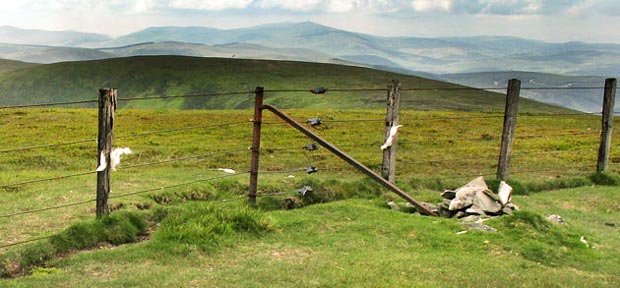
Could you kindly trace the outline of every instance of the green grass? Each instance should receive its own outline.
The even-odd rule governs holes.
[[[214,221],[196,222],[203,217],[218,217],[227,211],[232,215],[246,211],[239,203],[218,204],[217,208],[202,202],[173,208],[185,214],[169,222],[165,220],[149,241],[137,244],[93,250],[50,262],[45,268],[38,269],[30,276],[0,282],[7,287],[55,286],[74,287],[133,286],[144,287],[195,286],[253,287],[344,287],[359,286],[452,287],[506,286],[529,287],[613,287],[620,282],[614,264],[618,256],[617,228],[606,226],[602,222],[620,219],[617,205],[620,195],[616,187],[594,188],[589,187],[514,197],[523,209],[521,213],[487,222],[498,229],[498,233],[470,232],[458,235],[465,228],[454,220],[427,217],[392,211],[383,207],[379,200],[345,200],[288,211],[260,212],[254,211],[249,219],[268,219],[270,229],[257,234],[238,231],[234,233],[217,233],[228,242],[214,251],[200,248],[211,238],[189,241],[162,241],[161,235],[171,235],[166,224],[180,224],[179,230],[192,226],[199,227],[194,232],[212,226]],[[570,226],[560,226],[544,221],[541,216],[556,212],[565,218]],[[595,247],[589,249],[578,240],[583,234]],[[206,212],[180,223],[174,222],[186,216]]]
[[[19,69],[33,67],[39,65],[39,64],[30,63],[18,61],[8,60],[4,59],[0,59],[0,74],[1,74],[5,72],[11,71]]]
[[[301,62],[170,56],[142,56],[91,61],[59,63],[38,66],[0,74],[0,106],[8,105],[72,101],[89,99],[96,100],[99,87],[117,87],[120,98],[148,96],[175,95],[191,93],[241,92],[252,91],[259,85],[269,90],[289,89],[305,91],[321,86],[333,89],[386,89],[389,81],[396,79],[402,83],[402,89],[423,88],[427,90],[404,91],[402,105],[406,108],[420,110],[503,111],[505,103],[503,94],[472,90],[462,90],[450,91],[441,89],[460,87],[456,85],[422,78],[359,67]],[[268,92],[265,102],[285,108],[301,108],[384,109],[386,91],[333,92],[321,96],[314,96],[308,92],[294,93]],[[236,95],[128,102],[120,101],[119,106],[129,108],[178,109],[245,109],[253,107],[253,98],[246,93]],[[522,98],[520,111],[539,112],[559,112],[568,110]]]
[[[348,287],[370,282],[369,286],[467,286],[474,277],[486,286],[510,285],[535,287],[546,286],[603,287],[619,283],[612,267],[617,255],[617,228],[603,225],[618,222],[618,188],[593,186],[617,179],[619,152],[612,146],[610,172],[598,180],[593,177],[598,139],[599,118],[588,116],[545,117],[520,115],[516,136],[541,136],[520,138],[515,142],[511,182],[521,187],[514,200],[524,213],[490,223],[501,231],[495,235],[476,232],[455,235],[463,229],[456,221],[392,212],[385,207],[385,198],[401,201],[323,149],[311,153],[300,148],[312,142],[266,112],[262,139],[261,172],[259,183],[259,194],[283,193],[277,196],[259,197],[260,212],[243,207],[248,181],[247,175],[201,182],[169,189],[161,187],[226,175],[215,168],[233,168],[239,172],[248,171],[252,112],[248,110],[168,111],[120,109],[115,117],[115,146],[131,147],[135,154],[124,156],[118,171],[112,172],[112,197],[147,190],[153,191],[109,200],[129,212],[147,206],[153,231],[149,241],[130,245],[113,246],[94,243],[120,243],[134,240],[115,236],[104,240],[86,237],[95,212],[93,203],[28,214],[0,218],[0,245],[72,232],[80,247],[104,247],[55,259],[46,240],[0,250],[3,255],[30,249],[25,261],[36,264],[28,277],[0,281],[0,287],[93,286],[229,286],[238,287],[309,286]],[[502,118],[500,113],[419,111],[403,110],[401,116],[402,127],[398,149],[397,185],[419,200],[434,203],[441,201],[438,191],[456,187],[481,174],[495,174]],[[0,185],[95,170],[96,162],[96,112],[92,109],[24,109],[0,111],[0,133],[10,140],[0,143],[0,150],[93,138],[93,142],[14,152],[0,152]],[[383,110],[291,109],[286,112],[303,122],[309,117],[321,117],[325,124],[313,130],[369,167],[380,163],[384,121]],[[95,174],[72,178],[0,189],[0,215],[95,199]],[[314,187],[313,196],[298,201],[305,207],[290,211],[277,211],[283,198],[296,197],[296,190],[305,184]],[[570,224],[569,228],[546,225],[540,217],[553,213],[562,215]],[[133,168],[127,166],[208,153],[204,158]],[[128,138],[132,134],[208,125],[215,126]],[[583,234],[596,246],[587,251],[578,240]],[[298,168],[318,165],[319,173],[307,175]],[[576,186],[581,188],[540,193],[533,192]],[[233,125],[218,126],[230,122],[240,122]]]

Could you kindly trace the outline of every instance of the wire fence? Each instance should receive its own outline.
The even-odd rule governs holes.
[[[446,180],[465,179],[480,176],[495,176],[503,113],[491,112],[466,112],[422,113],[406,110],[401,124],[412,129],[402,131],[399,137],[398,177],[439,177]],[[170,164],[179,165],[182,174],[184,161],[206,161],[202,169],[248,165],[251,118],[246,112],[222,116],[217,123],[164,128],[143,132],[127,129],[114,138],[123,142],[157,146],[145,152],[138,152],[136,158],[147,160],[135,163],[128,161],[118,167],[118,171],[133,170],[142,173],[140,168]],[[532,174],[547,177],[561,175],[573,176],[592,173],[600,132],[596,126],[584,131],[583,122],[571,125],[557,119],[591,119],[595,125],[602,113],[562,112],[558,113],[519,113],[518,118],[525,123],[517,128],[513,175],[525,177]],[[283,122],[267,118],[263,123],[268,133],[261,149],[263,156],[261,174],[277,176],[281,173],[290,176],[342,172],[353,175],[355,170],[341,162],[319,146],[307,148],[313,144],[306,137],[293,133],[282,133]],[[333,114],[323,118],[321,124],[315,125],[306,120],[307,126],[328,139],[339,139],[338,147],[344,149],[367,166],[377,171],[381,169],[381,155],[379,147],[383,142],[386,119],[365,112],[355,117]],[[36,143],[0,149],[0,155],[10,155],[7,168],[28,161],[20,158],[42,150],[45,158],[49,150],[83,144],[97,144],[97,140],[85,138],[53,143]],[[176,183],[167,180],[167,184],[118,194],[128,188],[117,185],[110,199],[116,199],[170,190],[223,179],[248,175],[249,169],[229,174],[212,176]],[[0,191],[11,192],[11,188],[20,187],[20,192],[31,199],[35,199],[26,187],[47,182],[59,181],[97,174],[89,170],[20,181],[6,181],[15,177],[1,176]],[[42,212],[95,203],[96,199],[88,199],[54,205],[45,200],[38,208],[9,210],[3,207],[0,219],[12,219],[18,216],[36,214]],[[116,99],[124,102],[196,97],[222,97],[240,95],[253,95],[255,91],[237,91],[233,92],[154,96]],[[0,113],[13,109],[26,109],[95,103],[99,100],[74,101],[6,106],[0,107]],[[505,90],[507,87],[468,88],[423,87],[405,89],[401,91],[462,91]],[[356,89],[327,89],[328,93],[373,92],[387,92],[386,88],[360,88]],[[292,98],[301,93],[309,93],[313,89],[275,89],[263,91],[267,93],[290,93]],[[44,236],[10,243],[0,242],[0,249],[46,239],[53,236]],[[523,89],[591,90],[603,87],[524,87]],[[612,162],[612,171],[620,171],[620,156],[616,153]],[[546,159],[551,157],[558,159],[552,163],[538,163],[527,158]],[[186,133],[195,133],[192,139],[200,143],[183,143]],[[223,203],[243,199],[246,194],[216,201]],[[256,196],[274,196],[292,194],[288,192],[260,193]],[[154,140],[153,136],[171,137],[160,144]],[[564,165],[575,162],[589,165],[575,165],[568,170]],[[302,110],[300,118],[313,118]],[[190,148],[173,147],[187,144]],[[21,207],[27,205],[13,205],[9,207]],[[32,169],[22,169],[28,174]],[[93,154],[89,162],[97,158]],[[114,121],[122,123],[121,117]],[[49,173],[34,173],[41,176]],[[249,145],[238,145],[244,142]],[[61,168],[54,171],[65,171]]]

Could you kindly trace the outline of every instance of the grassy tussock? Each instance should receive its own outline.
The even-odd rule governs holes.
[[[81,250],[90,249],[95,248],[106,243],[116,245],[135,242],[138,236],[146,233],[147,227],[147,223],[142,215],[135,213],[115,213],[102,218],[90,221],[73,224],[69,228],[47,240],[37,242],[27,245],[22,248],[0,256],[0,276],[4,278],[13,277],[29,273],[32,268],[44,265],[49,261],[61,256]]]
[[[272,230],[272,223],[260,211],[242,205],[231,209],[222,207],[212,203],[202,202],[192,202],[180,207],[171,207],[161,225],[153,236],[153,245],[160,247],[164,246],[172,250],[181,250],[197,248],[202,251],[209,252],[214,252],[223,245],[228,245],[242,238],[261,235]]]

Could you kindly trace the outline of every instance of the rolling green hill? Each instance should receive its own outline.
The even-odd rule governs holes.
[[[119,89],[119,97],[126,98],[134,97],[239,91],[253,91],[258,85],[270,90],[307,90],[320,86],[332,89],[367,89],[386,88],[388,82],[393,79],[401,81],[403,89],[426,89],[403,92],[403,105],[405,109],[429,110],[504,111],[504,98],[502,94],[473,90],[441,90],[447,88],[463,87],[452,84],[405,75],[359,67],[301,62],[189,57],[177,56],[141,56],[135,57],[88,61],[48,64],[7,72],[0,75],[0,105],[10,105],[96,99],[97,89],[101,87],[115,87]],[[293,92],[267,92],[265,101],[286,108],[308,108],[369,109],[384,108],[385,91],[333,91],[323,96],[315,96],[309,93]],[[243,109],[253,106],[253,98],[245,92],[238,95],[211,97],[198,97],[170,100],[137,101],[120,103],[132,108],[221,109]],[[567,111],[564,109],[523,99],[520,110],[524,112],[548,112]]]
[[[8,60],[4,59],[0,59],[0,73],[3,73],[9,71],[36,66],[39,64],[37,64],[18,61]]]

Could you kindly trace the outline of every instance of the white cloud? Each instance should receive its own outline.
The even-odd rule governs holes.
[[[219,11],[229,9],[241,9],[246,8],[253,3],[253,0],[175,0],[170,2],[169,6],[170,8],[187,9],[205,10],[214,11]]]
[[[256,1],[256,5],[260,8],[267,9],[280,9],[296,11],[303,11],[301,12],[309,11],[318,10],[323,7],[325,1],[319,0],[308,0],[304,1],[290,0],[263,0],[261,1]]]
[[[437,11],[441,11],[448,12],[452,10],[452,4],[453,4],[451,0],[415,0],[410,3],[413,9],[418,12]]]

